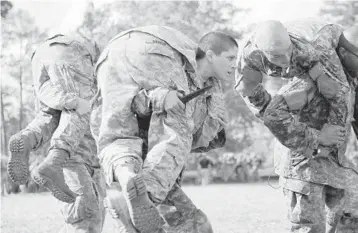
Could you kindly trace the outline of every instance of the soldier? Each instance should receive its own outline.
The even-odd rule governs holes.
[[[344,168],[342,163],[349,133],[350,124],[352,119],[354,79],[344,72],[336,49],[347,54],[355,53],[357,48],[348,43],[347,38],[339,26],[317,22],[295,22],[285,29],[281,23],[274,21],[268,21],[259,26],[244,48],[240,56],[236,87],[258,118],[262,119],[264,123],[281,143],[289,149],[282,147],[275,153],[281,153],[279,166],[277,170],[285,195],[289,204],[289,216],[292,232],[335,232],[338,221],[349,207],[343,203],[357,193],[357,174],[351,169]],[[262,77],[260,71],[273,76],[294,77],[292,81],[283,87],[274,98],[261,85]],[[356,59],[351,56],[343,58],[343,62]]]
[[[26,182],[29,168],[28,164],[30,151],[35,150],[51,139],[51,145],[48,157],[31,173],[35,181],[47,187],[57,199],[64,201],[62,210],[65,220],[65,225],[62,232],[101,232],[104,223],[105,211],[103,204],[103,200],[105,196],[105,184],[103,172],[100,168],[99,161],[96,155],[96,145],[91,133],[89,123],[90,109],[89,100],[96,92],[96,85],[93,73],[93,68],[99,52],[91,41],[78,31],[74,33],[70,33],[71,37],[60,34],[50,37],[37,49],[32,58],[32,65],[35,90],[39,101],[40,111],[32,122],[23,130],[10,138],[10,147],[11,155],[8,167],[8,172],[13,179],[20,183]],[[45,181],[41,182],[43,176]]]
[[[114,192],[109,192],[106,204],[123,232],[162,232],[163,221],[154,205],[168,202],[176,207],[179,213],[188,225],[180,224],[177,232],[189,229],[203,232],[212,232],[211,225],[203,212],[197,209],[176,182],[190,152],[206,151],[223,145],[225,141],[224,126],[227,120],[227,114],[224,105],[221,87],[221,80],[229,80],[235,66],[237,51],[237,42],[226,34],[218,32],[210,33],[203,38],[199,47],[183,34],[169,27],[148,26],[129,30],[118,35],[110,41],[98,61],[96,70],[99,89],[98,98],[94,108],[91,126],[98,144],[99,156],[106,175],[107,183],[113,187],[117,181],[120,185]],[[137,103],[133,106],[151,106],[151,116],[148,131],[148,152],[142,150],[143,138],[140,137],[140,128],[145,127],[138,120],[132,105],[133,98]],[[213,86],[208,92],[184,104],[180,99],[183,93],[187,94],[209,85]],[[118,190],[122,190],[122,196]]]
[[[63,167],[66,161],[73,156],[75,151],[89,126],[90,106],[90,99],[94,96],[96,88],[95,79],[92,73],[95,59],[100,54],[95,45],[88,39],[77,34],[74,39],[58,34],[48,39],[38,47],[32,58],[32,67],[35,91],[37,97],[39,101],[41,112],[29,126],[17,134],[11,137],[10,142],[10,158],[8,164],[8,171],[11,178],[18,183],[25,183],[28,176],[29,170],[29,153],[32,149],[36,149],[36,141],[39,142],[34,136],[45,134],[51,137],[51,146],[48,154],[46,158],[32,173],[33,179],[39,184],[48,188],[57,199],[69,203],[74,202],[76,195],[69,189],[64,180]],[[48,121],[55,115],[56,110],[61,110],[60,122],[52,125],[56,128],[52,135],[53,128],[48,132],[41,131],[37,125],[41,120]]]

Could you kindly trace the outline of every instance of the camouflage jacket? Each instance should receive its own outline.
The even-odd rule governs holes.
[[[304,79],[294,78],[291,82],[282,87],[276,96],[272,97],[264,88],[261,84],[256,87],[251,96],[245,99],[252,111],[258,113],[257,115],[271,131],[280,142],[275,149],[276,172],[282,177],[307,181],[322,184],[330,185],[334,187],[341,188],[345,186],[344,173],[341,166],[346,158],[343,156],[339,158],[337,154],[332,152],[328,157],[312,157],[314,151],[319,147],[318,138],[319,132],[323,126],[328,121],[329,109],[330,107],[328,101],[319,92],[314,82],[310,79]],[[295,99],[296,106],[289,106],[286,101],[287,97]],[[346,147],[346,142],[342,147]]]
[[[151,74],[149,70],[145,75],[141,73],[137,72],[132,77],[142,90],[138,94],[144,96],[145,106],[149,106],[149,102],[157,114],[164,110],[164,100],[167,93],[171,90],[178,90],[188,94],[207,85],[213,85],[212,90],[190,101],[186,105],[186,112],[187,118],[191,125],[191,131],[192,135],[188,138],[193,139],[189,142],[192,146],[192,150],[199,151],[206,151],[222,146],[225,141],[225,137],[224,126],[226,122],[226,111],[223,100],[221,86],[220,82],[215,77],[205,82],[196,75],[196,68],[195,53],[197,45],[186,36],[171,28],[159,26],[147,26],[136,28],[120,33],[111,40],[101,55],[97,63],[98,68],[102,63],[106,62],[111,43],[115,43],[120,38],[132,32],[140,32],[152,35],[159,40],[152,41],[161,45],[156,48],[159,51],[147,51],[149,52],[162,54],[167,57],[180,61],[185,75],[182,76],[178,75],[166,74],[166,78],[164,81],[162,75],[157,75]],[[92,129],[95,135],[99,134],[98,130],[99,126],[94,122],[92,125]],[[99,90],[97,97],[97,106],[101,106],[101,90]],[[142,138],[148,137],[148,132],[142,131]],[[100,122],[98,114],[94,114],[93,119],[98,119],[95,121]],[[158,64],[150,64],[153,66],[158,66]],[[151,135],[149,135],[149,142],[151,139]],[[149,45],[147,49],[151,49]]]
[[[49,122],[45,121],[38,122],[37,127],[41,127],[42,138],[51,138],[53,131],[48,129],[56,129],[61,116],[55,109],[63,111],[75,109],[77,104],[77,98],[91,99],[96,92],[97,87],[95,78],[93,74],[94,67],[92,55],[84,45],[71,37],[60,35],[55,35],[37,47],[36,51],[32,54],[32,63],[33,81],[36,95],[38,99],[37,103],[39,108],[51,114],[51,117],[56,119]],[[75,152],[75,158],[78,162],[82,162],[93,167],[99,167],[99,161],[96,155],[96,143],[92,136],[88,121],[88,127]],[[79,140],[74,137],[69,140]]]
[[[273,65],[267,60],[262,51],[258,50],[255,44],[251,43],[251,37],[247,42],[241,52],[238,66],[236,89],[243,94],[244,90],[242,87],[245,82],[252,82],[249,79],[255,76],[262,78],[262,72],[272,77],[297,78],[302,80],[307,83],[310,79],[330,105],[328,117],[328,123],[335,125],[340,125],[348,128],[348,124],[353,120],[354,89],[352,89],[347,79],[336,51],[340,37],[342,33],[342,28],[337,25],[327,24],[317,21],[311,21],[303,20],[289,23],[286,26],[290,36],[293,47],[293,53],[291,59],[291,65],[287,70],[283,70],[278,67]],[[296,97],[291,98],[285,98],[289,109],[293,109],[297,108]],[[305,144],[311,144],[313,151],[318,148],[318,144],[315,140],[311,140],[311,136],[317,133],[312,131],[306,139],[310,141]],[[338,152],[341,157],[344,153],[346,148],[341,147]],[[257,109],[257,114],[262,116],[264,109]],[[336,151],[339,149],[331,146],[328,150]],[[245,98],[254,96],[252,90],[250,94],[243,97]],[[303,152],[303,148],[294,147],[293,149]],[[276,129],[270,129],[273,134],[277,136]]]
[[[93,97],[96,90],[95,78],[93,75],[93,71],[94,67],[92,55],[89,53],[88,49],[79,42],[69,37],[58,34],[48,39],[36,49],[32,56],[32,63],[33,79],[36,95],[42,103],[51,108],[59,110],[69,110],[76,109],[77,105],[77,97],[88,99]]]

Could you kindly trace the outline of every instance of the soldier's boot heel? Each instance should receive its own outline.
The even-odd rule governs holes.
[[[199,233],[213,233],[212,225],[211,224],[209,220],[206,215],[202,211],[198,209],[194,217],[194,228],[198,230],[196,231]]]
[[[104,206],[115,221],[117,226],[116,232],[121,233],[139,233],[132,224],[126,201],[123,195],[119,190],[111,189],[107,191],[107,195],[105,199],[104,200]]]
[[[128,163],[117,166],[115,170],[115,177],[119,182],[122,192],[127,204],[128,208],[129,215],[134,226],[140,233],[157,233],[162,232],[162,228],[165,222],[164,222],[155,206],[148,196],[147,190],[143,179],[139,173],[139,170],[135,164]]]
[[[44,161],[36,168],[32,171],[31,175],[34,181],[38,184],[46,188],[51,192],[54,197],[63,202],[69,203],[73,203],[75,201],[77,194],[76,194],[70,190],[65,181],[63,170],[63,166],[68,158],[68,154],[66,151],[59,149],[52,149]]]
[[[18,184],[26,184],[29,174],[29,155],[31,151],[34,147],[34,140],[30,137],[32,136],[22,132],[20,132],[10,137],[9,143],[9,148],[10,154],[7,166],[8,173],[11,180]]]
[[[125,198],[127,202],[128,208],[133,224],[137,230],[142,233],[157,233],[161,232],[164,222],[155,206],[149,197],[142,177],[138,174],[137,174],[129,179],[128,180],[127,184],[123,186],[123,193]]]

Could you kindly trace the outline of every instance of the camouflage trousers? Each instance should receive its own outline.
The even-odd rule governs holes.
[[[48,108],[43,107],[38,113],[32,121],[28,124],[26,128],[22,130],[22,132],[27,131],[31,132],[31,134],[33,142],[33,150],[36,150],[42,146],[48,141],[50,140],[53,134],[57,128],[58,127],[61,115],[61,111],[50,108],[46,107]]]
[[[183,191],[179,185],[180,184],[175,184],[164,201],[158,206],[158,210],[165,220],[167,224],[163,227],[167,233],[175,233],[179,232],[194,233],[211,233],[212,229],[211,224],[205,213],[198,209],[190,199]]]
[[[99,167],[97,168],[91,167],[83,163],[80,163],[75,160],[70,159],[66,164],[64,168],[64,172],[66,183],[72,191],[78,195],[74,203],[61,203],[62,207],[62,213],[64,217],[65,224],[60,233],[100,233],[102,230],[105,218],[105,210],[103,203],[106,193],[106,184],[104,178],[103,172]]]
[[[298,233],[318,233],[351,232],[342,230],[345,229],[350,229],[350,226],[344,226],[349,222],[344,220],[345,190],[334,188],[330,186],[306,182],[298,180],[291,180],[287,179],[288,182],[283,187],[283,192],[288,205],[288,217],[290,221],[291,228],[291,232]],[[336,227],[341,230],[335,231]]]
[[[99,166],[99,162],[96,157],[96,153],[94,139],[85,132],[84,139],[79,142],[78,148],[76,148],[74,155],[68,160],[64,167],[64,172],[66,183],[73,192],[79,195],[74,203],[70,204],[64,203],[60,203],[63,205],[62,212],[65,219],[65,225],[61,232],[74,233],[101,233],[105,216],[105,210],[103,205],[103,201],[106,191],[106,186],[103,173]],[[27,131],[27,135],[34,144],[33,149],[37,149],[50,140],[57,127],[61,116],[61,111],[50,109],[40,111],[35,118],[23,131]]]
[[[83,140],[86,130],[89,126],[89,113],[84,115],[80,115],[73,110],[66,110],[61,112],[61,116],[59,124],[53,135],[51,139],[51,149],[59,149],[66,150],[69,154],[69,156],[73,156],[76,150],[79,145],[81,140]]]
[[[76,111],[72,110],[66,110],[60,111],[52,109],[46,106],[42,103],[38,103],[40,109],[40,113],[36,117],[30,124],[29,127],[36,129],[36,133],[43,134],[37,123],[41,120],[49,121],[52,116],[51,114],[55,114],[58,119],[58,114],[60,114],[59,120],[57,124],[51,124],[50,130],[56,129],[50,135],[49,132],[44,132],[49,135],[51,139],[50,144],[50,149],[60,149],[64,150],[71,156],[73,155],[80,143],[83,139],[86,132],[89,127],[89,121],[90,113],[79,115]]]

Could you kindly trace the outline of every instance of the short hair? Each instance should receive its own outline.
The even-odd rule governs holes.
[[[220,55],[222,52],[227,51],[231,48],[234,47],[238,47],[238,44],[234,38],[226,33],[219,31],[213,31],[206,34],[200,39],[198,49],[197,47],[196,55],[196,59],[198,60],[204,58],[208,50],[212,50],[216,55]]]

